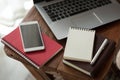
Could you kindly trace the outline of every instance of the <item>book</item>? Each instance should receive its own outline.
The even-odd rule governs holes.
[[[67,40],[64,53],[64,59],[72,60],[83,61],[87,62],[91,62],[92,58],[93,49],[94,41],[95,34],[95,30],[91,30],[78,28],[73,28],[73,27],[69,29],[68,37]]]
[[[58,43],[47,36],[46,34],[42,33],[44,43],[46,48],[45,49],[45,50],[36,51],[27,53],[25,52],[24,51],[22,46],[22,42],[21,40],[19,28],[17,26],[17,28],[7,35],[2,38],[1,41],[2,42],[16,52],[18,53],[16,54],[18,54],[25,59],[34,66],[38,69],[44,65],[46,63],[60,51],[63,47]]]
[[[76,61],[63,59],[63,63],[79,71],[83,72],[83,73],[93,77],[96,76],[99,71],[103,68],[106,61],[108,59],[111,54],[112,56],[115,46],[115,42],[109,39],[108,38],[108,43],[98,58],[95,64],[93,65],[92,65],[88,62]],[[106,37],[104,37],[100,35],[95,35],[95,40],[93,54],[93,58],[95,54],[101,45],[105,38]]]

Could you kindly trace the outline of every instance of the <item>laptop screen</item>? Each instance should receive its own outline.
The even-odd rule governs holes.
[[[52,1],[50,0],[33,0],[34,3],[36,3],[44,1]]]
[[[45,0],[33,0],[34,3],[36,3],[44,1]]]

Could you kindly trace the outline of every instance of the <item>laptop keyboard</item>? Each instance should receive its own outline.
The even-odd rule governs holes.
[[[55,21],[66,18],[66,17],[73,16],[73,15],[81,13],[95,8],[103,6],[112,2],[109,0],[64,0],[59,2],[46,6],[43,7],[48,14],[52,21]]]

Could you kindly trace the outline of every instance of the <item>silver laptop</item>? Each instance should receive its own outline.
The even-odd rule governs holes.
[[[33,0],[36,8],[37,8],[40,13],[54,34],[57,39],[60,40],[67,37],[68,31],[70,26],[71,27],[76,27],[92,29],[98,27],[102,27],[102,25],[115,21],[119,19],[120,19],[120,6],[119,2],[116,1],[118,0]]]

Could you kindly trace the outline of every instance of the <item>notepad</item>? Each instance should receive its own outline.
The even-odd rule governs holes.
[[[69,29],[68,36],[66,44],[63,58],[66,59],[71,60],[82,61],[91,62],[92,58],[93,49],[94,41],[95,34],[95,30],[91,30],[78,28],[73,28],[73,27]]]

